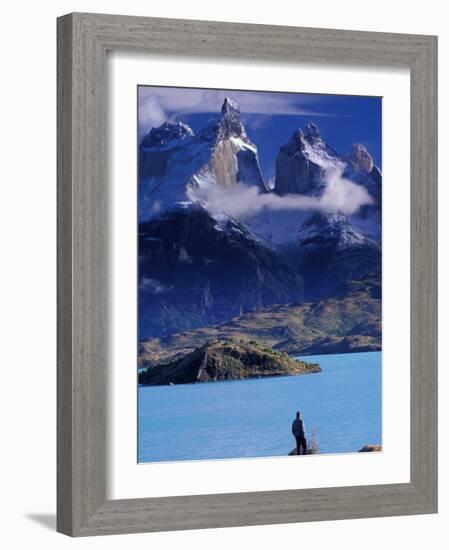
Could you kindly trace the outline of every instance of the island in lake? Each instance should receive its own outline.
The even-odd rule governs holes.
[[[184,384],[217,381],[236,380],[274,376],[297,375],[320,372],[320,366],[316,363],[310,363],[294,359],[287,354],[259,344],[253,341],[249,342],[229,340],[216,340],[196,349],[185,356],[164,364],[147,368],[139,372],[139,384],[146,385]]]

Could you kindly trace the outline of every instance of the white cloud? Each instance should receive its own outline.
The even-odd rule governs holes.
[[[170,292],[173,288],[164,284],[156,279],[143,277],[140,284],[140,289],[148,291],[153,294],[162,294]]]
[[[358,211],[361,206],[373,204],[374,200],[368,192],[366,188],[347,179],[342,178],[340,172],[331,172],[327,177],[327,184],[324,193],[320,199],[320,206],[322,209],[336,212],[341,212],[347,215],[353,214]]]
[[[157,127],[167,120],[168,116],[161,104],[157,96],[147,95],[148,96],[139,97],[139,133],[141,138],[153,127]]]
[[[242,112],[247,117],[251,117],[250,124],[259,125],[263,124],[262,117],[277,115],[295,115],[328,116],[330,114],[317,112],[306,108],[311,99],[308,95],[288,93],[257,92],[225,90],[211,90],[184,88],[169,88],[142,86],[139,89],[139,126],[141,135],[148,132],[154,126],[158,126],[167,120],[193,113],[219,113],[225,96],[230,96],[239,104]]]
[[[227,214],[238,219],[253,217],[265,209],[276,211],[291,211],[298,210],[302,211],[319,210],[342,213],[348,215],[354,214],[363,205],[373,204],[373,200],[365,188],[341,177],[337,171],[328,176],[327,183],[323,194],[319,197],[294,194],[280,196],[274,193],[260,193],[256,187],[248,187],[239,183],[228,190],[215,185],[207,189],[194,189],[189,191],[189,198],[194,201],[199,201],[212,215]]]

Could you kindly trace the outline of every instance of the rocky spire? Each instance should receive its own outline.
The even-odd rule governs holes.
[[[338,170],[343,169],[344,165],[334,149],[329,146],[321,137],[318,127],[314,123],[309,123],[303,129],[297,128],[287,143],[280,148],[276,161],[275,192],[281,195],[296,193],[310,195],[319,195],[324,191],[326,180],[326,173],[331,170]]]
[[[303,131],[304,137],[310,141],[313,140],[320,139],[320,133],[318,128],[314,123],[311,123],[307,124]]]
[[[240,116],[240,106],[233,100],[230,97],[226,96],[223,103],[221,110],[223,116],[233,114],[237,114],[237,116]]]
[[[355,170],[364,171],[369,173],[373,170],[374,166],[374,162],[372,157],[364,145],[358,143],[353,145],[351,151],[347,157],[347,161],[351,168]]]
[[[225,97],[221,110],[222,115],[220,124],[224,132],[223,137],[227,138],[231,136],[238,137],[246,137],[246,133],[240,118],[240,106],[235,101],[228,97]]]

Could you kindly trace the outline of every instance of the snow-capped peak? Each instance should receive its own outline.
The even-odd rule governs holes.
[[[153,127],[143,139],[141,143],[141,147],[146,148],[165,147],[174,141],[182,140],[188,137],[194,136],[193,130],[186,124],[180,121],[174,123],[164,122],[160,127]]]
[[[235,101],[228,97],[225,97],[221,110],[221,119],[219,123],[219,139],[227,139],[231,137],[247,139],[246,131],[241,121],[240,114],[240,106]]]
[[[222,105],[221,111],[222,115],[224,115],[232,113],[237,113],[239,117],[240,115],[240,108],[239,104],[230,98],[231,97],[226,96]]]
[[[338,156],[335,150],[326,144],[326,143],[321,137],[318,127],[314,123],[309,123],[303,130],[299,129],[292,136],[295,140],[297,148],[297,154],[302,154],[309,160],[326,170],[330,168],[343,168],[344,164]]]
[[[340,213],[321,212],[317,212],[304,224],[298,235],[301,246],[310,245],[330,246],[337,250],[341,250],[356,246],[362,246],[371,242],[359,232],[348,220],[346,216]]]
[[[337,170],[342,171],[345,165],[332,149],[320,138],[316,138],[308,139],[306,135],[302,142],[302,147],[301,152],[307,159],[323,169],[326,172],[330,170]]]
[[[318,128],[314,123],[311,123],[307,124],[303,131],[303,134],[306,139],[310,141],[315,141],[313,140],[321,139],[320,133]]]
[[[276,164],[275,192],[281,195],[294,193],[295,194],[318,195],[324,192],[329,173],[340,173],[345,169],[345,164],[335,151],[321,138],[318,127],[310,122],[305,128],[296,130],[286,144],[280,148]]]
[[[167,122],[158,128],[152,129],[141,144],[139,170],[140,182],[139,195],[141,219],[148,219],[184,201],[199,202],[204,193],[217,187],[221,189],[229,189],[238,184],[255,187],[264,193],[266,189],[259,163],[257,148],[249,139],[240,118],[240,108],[236,102],[226,96],[221,109],[221,113],[195,136],[191,128],[181,122],[171,124]]]

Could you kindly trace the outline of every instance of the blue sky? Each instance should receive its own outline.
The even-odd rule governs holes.
[[[146,86],[139,86],[138,93],[139,135],[143,136],[154,126],[158,126],[165,121],[181,120],[190,125],[196,133],[210,120],[219,114],[224,97],[228,96],[238,102],[241,108],[241,116],[249,137],[258,147],[261,166],[266,181],[274,176],[276,157],[280,147],[286,143],[296,129],[304,127],[308,122],[313,122],[317,125],[324,140],[341,154],[348,152],[353,143],[362,143],[372,155],[376,164],[381,168],[381,147],[382,101],[380,97],[335,95],[227,90],[215,90],[188,88],[170,88]]]

